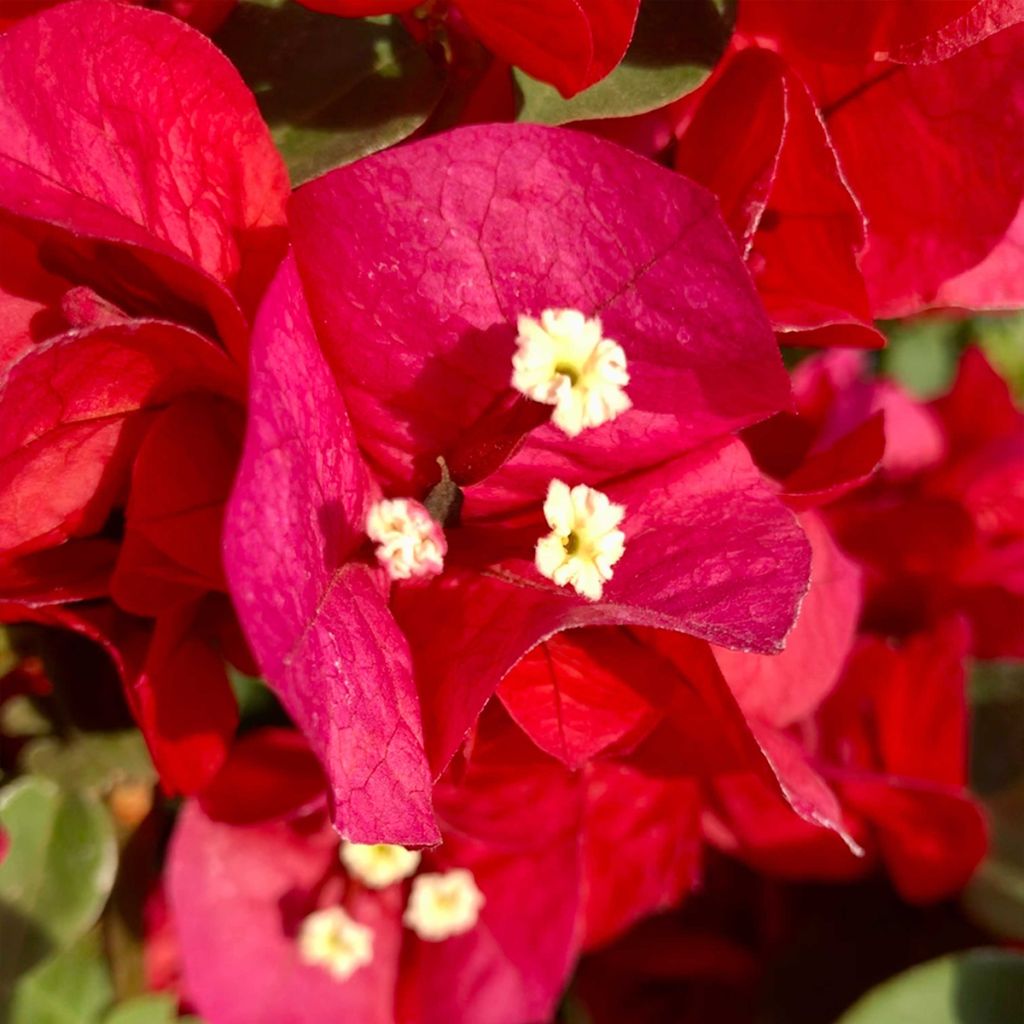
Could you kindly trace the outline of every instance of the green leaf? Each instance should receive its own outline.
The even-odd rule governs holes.
[[[64,787],[103,793],[124,782],[155,782],[156,774],[141,733],[134,729],[115,732],[79,732],[65,742],[50,737],[37,739],[27,744],[21,756],[21,763],[25,771],[52,779]]]
[[[1009,383],[1014,394],[1018,400],[1024,400],[1024,311],[1007,314],[978,316],[973,321],[975,336],[985,354]]]
[[[987,799],[986,804],[992,826],[992,837],[988,854],[963,894],[963,906],[971,917],[990,931],[1011,940],[1024,942],[1024,783]]]
[[[11,1024],[98,1024],[113,995],[97,937],[93,934],[46,960],[21,979],[15,991],[7,1021]]]
[[[970,776],[972,789],[983,796],[996,793],[1024,780],[1024,663],[989,661],[975,664],[971,673],[969,688],[971,711],[971,743]]]
[[[928,318],[912,321],[898,321],[881,325],[888,336],[889,345],[881,354],[881,366],[884,373],[894,378],[912,393],[921,398],[931,398],[948,390],[954,378],[963,340],[964,326],[962,322],[938,318]]]
[[[232,60],[253,92],[296,185],[400,141],[421,126],[434,108],[443,90],[443,78],[424,49],[413,40],[396,17],[355,19],[319,14],[296,3],[264,3],[242,2],[217,37],[217,43]]]
[[[10,671],[16,666],[19,660],[19,655],[12,640],[10,628],[6,627],[0,626],[0,676],[6,675]]]
[[[119,1005],[104,1019],[103,1024],[174,1024],[177,1020],[176,999],[165,995],[145,995],[130,1000]]]
[[[707,77],[723,51],[731,31],[731,17],[710,0],[673,0],[667,2],[649,0],[641,8],[633,41],[621,64],[602,80],[567,101],[551,86],[536,80],[516,68],[514,74],[519,96],[517,120],[554,125],[583,120],[626,117],[657,109],[696,89]]]
[[[36,737],[49,734],[52,730],[52,723],[36,706],[32,698],[22,693],[7,700],[0,709],[0,732],[9,737]]]
[[[103,805],[86,794],[62,791],[52,780],[27,776],[0,791],[0,823],[10,837],[10,847],[0,867],[0,934],[3,944],[0,960],[0,991],[10,989],[11,980],[55,948],[66,946],[84,934],[96,921],[110,893],[116,871],[117,851],[113,825]]]
[[[1024,1006],[1024,956],[996,949],[978,949],[937,959],[909,970],[873,989],[840,1018],[839,1024],[1006,1024],[1020,1020]]]

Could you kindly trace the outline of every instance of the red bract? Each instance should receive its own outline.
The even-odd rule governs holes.
[[[962,889],[986,851],[985,819],[966,791],[966,715],[963,691],[967,633],[956,621],[939,624],[931,633],[915,636],[898,649],[876,638],[861,640],[849,659],[840,685],[817,713],[798,728],[815,765],[840,793],[849,827],[868,852],[868,859],[857,861],[829,834],[780,812],[782,806],[749,778],[722,780],[717,784],[720,809],[729,830],[717,837],[728,848],[768,871],[788,877],[849,877],[862,873],[881,858],[905,900],[930,903]]]
[[[568,627],[628,623],[676,628],[730,647],[778,650],[806,583],[808,549],[797,523],[770,492],[731,432],[786,404],[789,391],[771,334],[732,244],[707,195],[681,178],[604,142],[557,129],[495,126],[463,130],[365,160],[304,186],[291,207],[295,257],[273,285],[254,337],[252,418],[227,533],[227,571],[252,644],[270,681],[323,760],[331,778],[337,824],[348,837],[423,843],[434,840],[409,647],[423,711],[427,754],[435,775],[445,767],[502,677],[537,643]],[[571,439],[547,421],[549,408],[524,400],[510,388],[517,314],[572,307],[596,315],[628,353],[632,407],[617,419]],[[600,487],[625,507],[625,553],[602,600],[590,602],[545,581],[530,562],[536,540],[546,532],[540,506],[553,478]],[[363,537],[368,506],[380,493],[424,500],[439,478],[438,457],[443,457],[464,497],[460,518],[447,522],[447,569],[431,582],[393,586],[389,614],[384,574],[368,563]]]
[[[917,406],[915,420],[923,425],[929,417],[927,446],[904,447],[902,460],[885,456],[890,468],[872,484],[832,507],[829,517],[840,543],[866,565],[869,599],[866,611],[868,626],[881,632],[898,634],[927,626],[956,611],[965,615],[971,626],[971,652],[980,657],[1018,657],[1024,654],[1024,638],[1020,626],[1024,612],[1024,580],[1021,569],[1024,546],[1021,482],[1024,477],[1024,416],[1015,407],[1007,387],[976,349],[965,353],[952,393],[928,406]],[[850,389],[873,388],[866,380],[853,380]],[[887,451],[897,454],[900,448],[894,444]],[[898,426],[894,424],[894,439],[899,440]]]
[[[519,67],[534,77],[554,85],[566,97],[572,96],[603,78],[619,64],[631,40],[639,8],[639,0],[451,0],[455,15],[453,29],[458,32],[462,20],[472,33],[502,60]],[[349,17],[358,17],[410,11],[418,5],[417,0],[299,0],[310,8]]]
[[[765,697],[781,722],[801,707],[814,707],[834,681],[850,642],[857,603],[856,582],[847,563],[818,537],[812,571],[824,579],[804,600],[809,616],[798,620],[785,654],[764,658],[716,649],[732,674],[728,683],[707,644],[679,635],[644,629],[584,629],[554,637],[535,648],[505,677],[497,693],[503,704],[535,743],[571,768],[587,767],[595,784],[607,790],[616,772],[627,775],[638,768],[663,780],[661,792],[649,786],[650,808],[636,807],[638,820],[647,820],[647,837],[663,836],[665,844],[688,842],[694,850],[688,868],[691,878],[696,870],[697,826],[704,786],[718,775],[751,771],[782,796],[799,816],[815,824],[841,831],[838,804],[826,785],[789,749],[780,748],[773,736],[752,730],[729,688],[745,692],[755,719],[761,691],[752,685],[761,662]],[[640,896],[626,904],[610,894],[594,895],[599,907],[605,900],[619,913],[645,906]],[[681,818],[675,829],[654,827],[655,807],[664,818]],[[657,872],[646,881],[655,886],[668,884]],[[744,673],[743,659],[756,664]],[[808,677],[810,669],[820,670],[820,677]]]
[[[965,352],[952,393],[932,403],[917,402],[892,381],[867,377],[862,359],[854,353],[834,353],[802,363],[793,377],[798,413],[784,413],[744,433],[759,465],[782,482],[786,500],[793,506],[826,505],[829,525],[838,542],[863,566],[867,588],[865,623],[871,631],[897,636],[923,629],[956,612],[966,616],[972,628],[971,651],[979,657],[1017,656],[1020,652],[1022,603],[1020,482],[1024,471],[1024,417],[1016,407],[1005,384],[976,349]]]
[[[864,217],[849,190],[828,135],[806,87],[775,53],[757,49],[734,50],[703,93],[695,112],[690,111],[676,150],[676,168],[710,188],[718,197],[727,221],[741,247],[780,340],[805,345],[882,346],[883,338],[872,325],[866,288],[857,261],[864,244]]]
[[[941,285],[982,261],[1007,234],[1024,197],[1024,74],[1019,57],[1024,40],[1024,27],[1002,31],[940,63],[917,66],[819,67],[809,79],[848,179],[869,221],[868,244],[862,263],[876,316],[906,315],[936,302]],[[950,195],[961,197],[956,216],[950,216]],[[883,159],[878,157],[881,140],[886,140]]]
[[[144,0],[105,0],[109,3],[118,2],[153,7],[175,16],[208,34],[212,34],[226,19],[235,7],[237,0],[158,0],[151,2]],[[64,3],[69,0],[13,0],[0,14],[0,29],[46,9]]]
[[[836,546],[823,522],[811,513],[801,519],[812,545],[811,585],[784,651],[773,657],[763,657],[720,648],[715,648],[715,658],[745,714],[774,726],[785,727],[812,714],[835,685],[853,641],[860,607],[861,590],[859,570]]]
[[[219,763],[236,717],[218,646],[223,616],[202,611],[203,594],[224,588],[218,552],[221,514],[240,441],[248,319],[281,253],[287,178],[254,102],[232,66],[204,38],[173,19],[113,3],[75,1],[19,23],[0,37],[0,232],[5,250],[15,255],[0,271],[0,519],[0,594],[21,606],[23,615],[57,602],[112,596],[128,611],[159,618],[155,626],[125,619],[96,634],[123,668],[127,691],[168,788],[191,790],[202,785]],[[71,609],[66,624],[77,629],[91,615]]]
[[[638,773],[606,767],[586,775],[570,773],[532,748],[511,724],[496,714],[481,729],[469,761],[459,762],[438,786],[437,803],[445,844],[425,858],[418,871],[469,870],[485,899],[475,926],[441,941],[424,941],[400,921],[409,897],[408,883],[397,882],[375,892],[340,869],[337,837],[316,814],[241,827],[216,821],[195,804],[187,806],[177,827],[169,862],[168,890],[183,961],[183,984],[192,1002],[211,1024],[275,1024],[285,1018],[303,1024],[349,1018],[365,1021],[518,1023],[549,1018],[579,951],[584,920],[590,936],[617,934],[637,909],[675,899],[688,882],[694,852],[673,826],[687,818],[683,808],[672,809],[679,784],[653,783]],[[340,903],[358,921],[373,929],[373,960],[342,980],[302,960],[296,936],[303,919],[314,910]],[[248,741],[253,748],[279,749],[279,736],[266,734]],[[607,886],[608,878],[621,875],[622,890]],[[635,890],[654,885],[668,888],[646,895]],[[224,803],[237,808],[243,789]],[[225,771],[239,777],[231,760]]]
[[[943,59],[1024,17],[1024,6],[1017,0],[861,0],[853,3],[837,2],[801,7],[784,0],[755,0],[740,4],[739,28],[743,33],[770,38],[784,49],[831,62],[861,62],[873,59],[890,59],[911,63]]]
[[[875,316],[902,316],[936,305],[1009,306],[1020,293],[1011,271],[1019,262],[1016,221],[1024,193],[1024,82],[1019,55],[1024,37],[1024,6],[1017,0],[952,0],[948,2],[888,2],[826,5],[809,12],[784,2],[749,3],[741,8],[740,37],[775,48],[811,88],[844,175],[868,222],[867,246],[860,261]],[[810,189],[830,167],[829,160],[801,168],[801,187]],[[952,195],[958,196],[955,217],[951,212]]]

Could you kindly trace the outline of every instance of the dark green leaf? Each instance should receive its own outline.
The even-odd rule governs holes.
[[[921,398],[930,398],[948,390],[954,377],[963,339],[964,325],[960,322],[937,318],[930,318],[913,321],[895,322],[882,325],[888,336],[889,345],[881,354],[881,365],[884,373],[894,378],[915,395]]]
[[[1024,942],[1024,783],[987,799],[986,804],[992,826],[992,837],[989,853],[964,893],[963,905],[971,917],[993,933],[1018,942]]]
[[[318,14],[296,3],[258,3],[248,0],[242,2],[217,37],[217,42],[236,65],[253,92],[296,185],[400,141],[422,125],[442,94],[443,80],[425,50],[414,41],[397,18],[354,19]]]
[[[567,101],[552,86],[539,82],[517,69],[514,73],[519,93],[518,120],[553,125],[582,120],[625,117],[657,109],[696,89],[706,78],[723,51],[731,30],[731,18],[711,0],[649,0],[641,8],[633,41],[622,63],[605,78]]]
[[[996,793],[1024,780],[1024,665],[1019,663],[991,661],[976,664],[972,670],[969,689],[971,708],[971,752],[970,775],[972,789],[983,796]]]
[[[96,935],[89,935],[74,945],[52,956],[23,977],[16,988],[12,1002],[9,1024],[97,1024],[112,999],[112,991]]]
[[[176,1002],[172,997],[161,995],[145,995],[127,1001],[114,1008],[104,1020],[102,1024],[173,1024],[177,1021]]]
[[[90,928],[100,914],[110,891],[116,870],[117,852],[113,826],[105,809],[94,797],[62,790],[51,780],[26,776],[0,792],[0,823],[10,836],[10,847],[0,867],[0,935],[3,944],[0,959],[0,989],[10,990],[11,980],[52,950],[70,944]]]
[[[1009,1024],[1024,1017],[1024,956],[996,949],[981,949],[939,958],[905,972],[872,990],[843,1015],[838,1024]]]
[[[973,322],[975,337],[986,355],[1008,382],[1017,399],[1024,400],[1024,311],[1008,314],[978,316]]]
[[[9,737],[36,737],[49,734],[52,730],[52,724],[27,695],[17,695],[6,701],[0,710],[0,732]]]
[[[64,742],[51,738],[41,738],[27,744],[21,756],[21,762],[26,772],[50,778],[65,787],[104,793],[123,782],[155,782],[156,774],[141,734],[136,729],[114,732],[79,733]]]

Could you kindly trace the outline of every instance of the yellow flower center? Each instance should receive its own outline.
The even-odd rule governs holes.
[[[371,962],[373,955],[373,933],[371,929],[355,921],[340,907],[332,907],[314,912],[305,918],[300,928],[298,939],[299,954],[304,963],[324,968],[338,980],[345,980],[361,967]]]
[[[544,516],[552,531],[537,542],[535,553],[535,564],[540,573],[560,586],[571,586],[581,596],[593,601],[602,598],[604,584],[612,578],[614,565],[621,559],[625,549],[625,535],[619,527],[625,515],[625,507],[611,502],[603,493],[585,485],[571,488],[559,479],[550,483],[544,506]]]
[[[542,312],[540,320],[524,315],[518,317],[517,351],[513,357],[512,386],[532,400],[555,406],[551,421],[569,436],[576,436],[584,429],[608,422],[630,408],[631,403],[624,389],[629,380],[624,351],[617,342],[603,337],[599,318],[587,318],[580,311],[548,309]]]

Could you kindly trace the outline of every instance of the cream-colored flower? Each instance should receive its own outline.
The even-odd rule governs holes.
[[[372,506],[366,519],[366,534],[377,544],[376,555],[392,580],[429,577],[442,573],[447,546],[442,528],[430,515],[425,507],[414,499],[398,498],[379,501]]]
[[[598,426],[613,419],[630,408],[631,403],[624,389],[629,382],[625,353],[618,343],[602,336],[602,325],[597,317],[587,318],[580,311],[569,309],[546,309],[538,320],[524,314],[518,317],[517,351],[513,357],[512,387],[536,401],[555,406],[551,421],[569,436],[576,436],[585,428]]]
[[[428,873],[417,876],[413,881],[408,905],[403,918],[404,924],[426,941],[437,942],[469,931],[477,924],[480,910],[485,901],[470,871],[466,869],[454,869],[443,873]]]
[[[604,584],[613,577],[613,566],[623,557],[626,536],[619,527],[625,514],[625,507],[611,502],[603,493],[585,485],[578,485],[572,488],[560,480],[554,480],[550,483],[544,506],[544,515],[552,531],[537,542],[535,553],[535,564],[540,573],[560,586],[572,586],[578,594],[592,601],[601,599]]]
[[[298,942],[300,957],[307,964],[323,967],[339,980],[346,980],[357,970],[371,962],[373,955],[373,933],[371,929],[355,921],[340,907],[332,907],[317,911],[307,916],[300,927]]]
[[[343,841],[339,851],[340,859],[349,873],[360,882],[373,889],[383,889],[412,875],[420,864],[421,854],[399,845],[387,844],[359,844]]]

